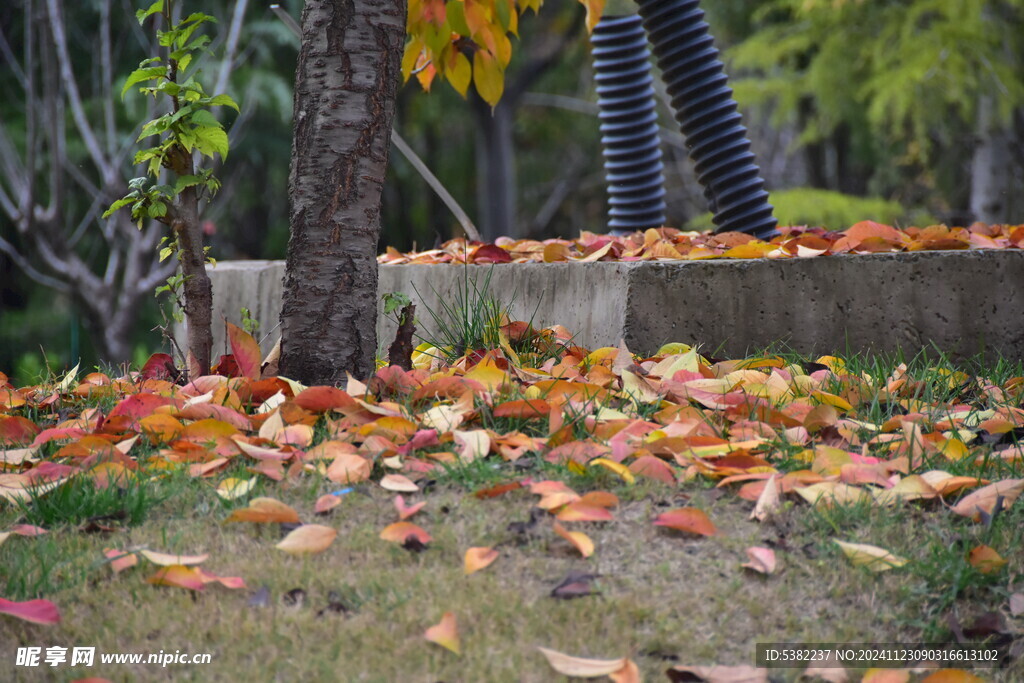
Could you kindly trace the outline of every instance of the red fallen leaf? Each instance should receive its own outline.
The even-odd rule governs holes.
[[[18,416],[8,417],[4,416],[0,416],[0,446],[23,446],[31,443],[36,436],[40,432],[40,428],[33,422],[25,418]]]
[[[154,353],[141,368],[140,375],[143,379],[175,380],[177,373],[172,356],[165,353]]]
[[[132,394],[118,403],[108,415],[108,419],[120,416],[126,416],[136,421],[150,415],[159,407],[175,403],[174,399],[154,394],[145,393],[143,394]]]
[[[545,417],[549,415],[551,410],[551,406],[548,402],[541,399],[510,400],[495,406],[493,413],[495,417],[506,418],[518,418],[523,419],[528,418]]]
[[[26,621],[41,624],[52,624],[60,622],[61,618],[59,611],[55,604],[45,599],[35,599],[22,602],[12,601],[0,598],[0,613],[5,613]]]
[[[359,408],[359,404],[346,392],[338,388],[327,386],[314,386],[301,391],[293,400],[296,405],[310,412],[321,413],[331,410],[354,410]]]
[[[663,526],[690,533],[706,536],[716,535],[717,531],[716,527],[702,510],[695,508],[680,508],[663,513],[655,519],[654,525]]]
[[[412,505],[407,505],[403,496],[398,494],[393,502],[399,514],[400,520],[404,521],[416,514],[419,511],[426,505],[426,501],[421,501]]]
[[[487,499],[497,497],[511,491],[523,488],[523,484],[519,482],[512,482],[503,484],[484,489],[480,489],[472,494],[478,499]]]
[[[36,526],[28,524],[17,524],[10,528],[8,532],[23,536],[36,536],[48,533],[46,529]]]
[[[235,361],[242,375],[252,380],[260,380],[261,354],[258,342],[249,334],[242,329],[227,321],[226,325],[228,338]]]
[[[476,248],[472,253],[469,260],[472,263],[486,264],[491,263],[510,263],[513,259],[507,250],[493,244],[485,244]]]
[[[40,446],[55,440],[72,439],[76,439],[86,435],[85,431],[78,427],[64,427],[60,428],[48,428],[38,433],[32,443],[32,446]]]
[[[425,546],[431,542],[432,538],[425,530],[413,523],[405,521],[401,521],[389,525],[382,530],[380,538],[387,541],[403,544],[407,543],[412,539]]]
[[[240,377],[244,376],[239,367],[233,355],[228,354],[226,355],[221,355],[218,361],[213,368],[213,374],[220,375],[230,378]]]
[[[296,523],[300,521],[297,511],[286,504],[273,498],[265,497],[259,497],[251,500],[246,508],[235,509],[224,522],[285,523]]]

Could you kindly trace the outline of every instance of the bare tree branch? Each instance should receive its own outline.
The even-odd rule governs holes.
[[[237,0],[235,5],[226,40],[224,59],[221,65],[214,89],[212,94],[219,94],[225,91],[230,73],[233,67],[234,59],[237,52],[242,24],[249,0]]]
[[[50,288],[62,293],[67,293],[71,291],[71,287],[67,283],[44,274],[35,269],[29,261],[23,257],[21,253],[9,242],[0,236],[0,252],[4,253],[29,277],[40,285]]]
[[[71,66],[65,29],[57,0],[47,0],[49,21],[59,62],[61,79],[66,90],[74,120],[94,163],[99,170],[105,182],[114,179],[114,170],[105,157],[83,107],[78,88]]]

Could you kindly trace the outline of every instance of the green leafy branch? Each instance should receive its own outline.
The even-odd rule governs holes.
[[[237,103],[227,94],[208,96],[194,74],[179,83],[179,76],[187,71],[197,53],[206,52],[210,37],[195,34],[204,23],[216,22],[215,18],[202,13],[193,13],[174,26],[170,23],[172,0],[157,0],[149,8],[137,11],[136,16],[140,24],[154,14],[160,14],[171,29],[157,32],[158,43],[169,51],[166,57],[154,57],[143,60],[127,79],[121,93],[122,98],[136,85],[140,93],[156,98],[162,95],[171,99],[172,111],[146,122],[137,140],[159,137],[158,144],[135,153],[134,164],[147,164],[147,175],[129,182],[130,192],[112,204],[103,217],[130,205],[132,217],[140,226],[145,219],[155,219],[169,225],[173,224],[173,200],[187,188],[195,187],[211,196],[220,188],[220,182],[210,169],[193,170],[192,156],[194,151],[212,160],[217,155],[226,160],[229,149],[228,137],[222,125],[210,111],[212,107],[227,106],[239,111]],[[156,183],[163,167],[175,173],[173,184]]]

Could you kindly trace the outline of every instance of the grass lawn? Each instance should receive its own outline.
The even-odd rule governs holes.
[[[493,349],[420,349],[414,370],[382,369],[366,386],[355,382],[342,392],[259,377],[248,339],[236,337],[235,366],[181,388],[152,368],[121,379],[111,373],[64,377],[17,390],[0,377],[0,598],[0,643],[7,679],[449,681],[566,681],[558,671],[602,667],[544,656],[538,647],[597,661],[628,658],[611,680],[798,680],[805,668],[754,669],[757,642],[942,644],[985,641],[999,653],[1000,668],[920,667],[882,673],[853,666],[822,671],[827,680],[1024,680],[1021,633],[1024,628],[1024,506],[1014,502],[1023,487],[1024,369],[1003,361],[957,366],[944,358],[803,358],[767,352],[744,359],[713,359],[676,344],[645,360],[618,348],[582,350],[557,330],[535,331],[513,323],[500,326]],[[96,647],[95,666],[15,666],[18,648]],[[102,664],[101,653],[210,653],[210,663]],[[497,551],[492,562],[467,575],[466,554],[473,547]]]

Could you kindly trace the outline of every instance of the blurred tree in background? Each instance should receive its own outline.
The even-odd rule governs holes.
[[[831,191],[783,194],[794,220],[829,223],[853,211],[882,212],[858,217],[908,222],[934,218],[959,225],[975,219],[1018,222],[1022,220],[1024,140],[1024,0],[718,0],[702,3],[728,69],[769,189],[812,188]],[[118,101],[122,79],[151,48],[133,18],[140,3],[129,0],[9,0],[0,5],[0,367],[26,383],[43,368],[42,346],[52,368],[148,355],[161,344],[153,285],[163,281],[147,242],[163,233],[96,218],[138,170],[129,167],[136,122],[146,119],[141,100]],[[495,115],[440,81],[426,95],[413,83],[401,89],[395,126],[487,235],[564,236],[605,229],[606,201],[589,47],[577,0],[548,0],[539,15],[525,14],[506,76],[506,93]],[[204,213],[213,258],[283,258],[287,243],[287,188],[296,39],[265,5],[241,0],[206,0],[201,10],[219,18],[212,56],[200,68],[237,98],[243,112],[226,116],[232,151],[220,196]],[[382,242],[401,248],[427,248],[460,232],[459,224],[406,161],[394,153],[384,194]],[[701,225],[706,208],[673,117],[662,105],[670,226]],[[36,241],[35,230],[45,230],[66,262],[88,270],[103,285],[88,293]],[[302,0],[280,3],[295,18]],[[54,36],[53,9],[59,16],[64,38]],[[82,134],[83,120],[94,132],[95,146]],[[28,184],[33,213],[23,212]],[[111,316],[96,314],[105,299]],[[265,333],[277,321],[262,321]]]

